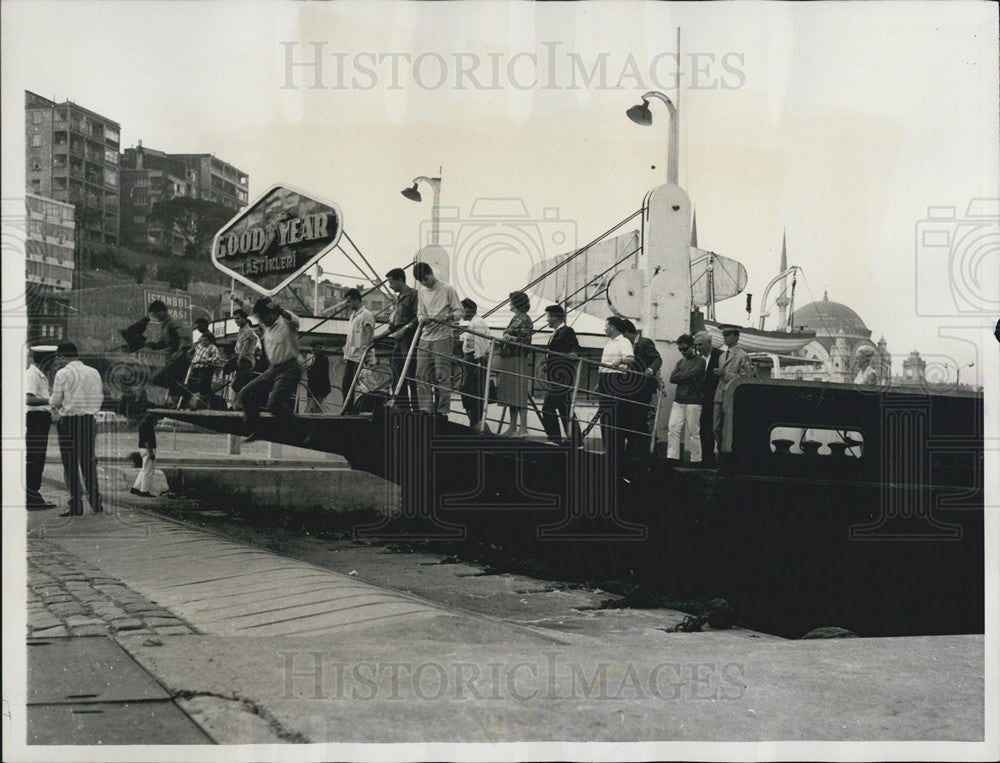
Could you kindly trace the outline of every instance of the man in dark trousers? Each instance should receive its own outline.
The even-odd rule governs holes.
[[[145,346],[153,350],[161,349],[166,351],[165,366],[150,379],[149,384],[166,388],[168,393],[178,396],[182,405],[186,404],[191,394],[184,384],[190,363],[191,347],[190,335],[186,328],[170,315],[165,304],[160,300],[155,300],[149,304],[147,311],[151,319],[160,322],[161,338],[154,342],[146,342]]]
[[[706,369],[704,379],[702,408],[700,418],[700,437],[702,453],[701,467],[706,468],[715,468],[717,464],[715,454],[715,441],[713,429],[713,401],[720,377],[713,372],[718,368],[721,355],[721,350],[714,348],[709,333],[703,330],[698,332],[694,335],[695,345],[699,353],[706,360]]]
[[[309,400],[308,413],[321,413],[325,399],[331,391],[329,359],[323,348],[322,343],[315,340],[312,344],[312,361],[307,373],[307,386],[309,394]]]
[[[545,308],[547,322],[552,331],[547,347],[548,352],[561,354],[547,356],[545,363],[545,370],[548,386],[542,409],[542,418],[547,437],[550,442],[560,443],[563,439],[560,429],[560,418],[564,427],[565,437],[577,444],[580,440],[579,424],[571,416],[570,408],[572,391],[575,383],[577,362],[571,358],[559,356],[564,355],[575,356],[581,348],[574,329],[565,324],[565,309],[559,305],[551,305]]]
[[[54,504],[45,501],[40,492],[51,422],[50,392],[47,378],[39,366],[41,359],[56,348],[39,346],[32,348],[29,364],[24,376],[27,409],[26,420],[26,507],[28,511],[54,508]]]
[[[396,403],[404,408],[416,410],[419,406],[416,381],[414,376],[415,354],[407,367],[406,360],[417,325],[417,317],[418,295],[417,290],[406,285],[406,272],[400,268],[394,268],[386,274],[389,287],[398,296],[390,319],[388,336],[394,340],[395,344],[391,358],[394,388],[401,376],[406,376]]]
[[[59,516],[83,515],[81,480],[93,512],[98,515],[104,511],[98,485],[95,414],[100,411],[104,400],[102,380],[97,370],[79,361],[77,347],[71,342],[59,343],[56,353],[57,361],[65,364],[55,375],[49,403],[59,416],[57,431],[66,484],[70,494],[70,503],[67,511]]]
[[[642,374],[642,378],[630,380],[638,388],[631,396],[632,402],[627,409],[629,416],[626,426],[631,431],[627,433],[626,454],[632,457],[638,457],[648,453],[650,445],[649,434],[651,430],[653,414],[652,401],[659,384],[659,373],[662,366],[662,358],[652,340],[641,336],[633,322],[625,319],[623,334],[633,345],[635,363],[634,370]]]

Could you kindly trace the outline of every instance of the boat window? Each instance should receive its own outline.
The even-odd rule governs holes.
[[[785,426],[777,426],[771,430],[769,439],[771,452],[784,455],[861,458],[864,450],[864,437],[858,430],[827,428],[808,428]]]

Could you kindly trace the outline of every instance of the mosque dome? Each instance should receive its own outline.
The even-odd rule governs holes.
[[[848,339],[870,339],[872,333],[858,314],[848,306],[830,300],[825,292],[823,300],[807,304],[793,312],[792,323],[795,328],[805,328],[816,332],[818,340],[828,347],[832,344],[841,333]]]

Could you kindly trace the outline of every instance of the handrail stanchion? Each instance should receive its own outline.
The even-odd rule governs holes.
[[[403,369],[393,391],[393,395],[389,403],[389,407],[394,407],[397,400],[405,383],[407,372],[410,368],[411,361],[421,334],[423,326],[422,324],[418,324],[409,348],[403,365]]]
[[[375,347],[374,341],[368,345],[362,355],[358,367],[343,401],[341,415],[347,406],[349,401],[353,399],[354,391],[363,370],[365,366],[365,362],[369,354]]]
[[[569,435],[569,439],[574,447],[578,446],[583,444],[573,442],[576,429],[575,425],[576,421],[575,409],[580,385],[582,377],[583,357],[577,360],[573,390],[572,389],[570,404],[568,412],[569,424],[571,428]]]
[[[482,417],[480,422],[481,426],[481,432],[485,432],[487,428],[489,400],[489,394],[495,341],[491,336],[485,369],[485,376],[483,384],[483,396]]]
[[[654,413],[652,429],[650,436],[650,446],[649,450],[651,455],[655,455],[655,450],[657,439],[657,432],[660,415],[660,411],[663,395],[662,387],[658,383],[657,387],[656,406]]]

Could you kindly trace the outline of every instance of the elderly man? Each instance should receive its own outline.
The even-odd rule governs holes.
[[[715,439],[719,446],[720,460],[724,443],[725,413],[723,398],[727,389],[737,378],[754,376],[753,366],[748,355],[738,344],[740,336],[740,328],[734,325],[727,325],[722,327],[722,331],[725,348],[721,355],[719,368],[715,369],[714,373],[720,380],[714,396],[713,424]]]
[[[878,371],[873,367],[872,362],[876,352],[875,348],[869,345],[865,345],[858,349],[856,356],[856,365],[858,372],[854,380],[854,384],[858,386],[878,386],[880,379]]]
[[[81,484],[81,473],[92,512],[99,515],[103,510],[97,475],[95,414],[100,410],[104,400],[102,380],[97,370],[80,362],[76,346],[71,341],[58,344],[56,352],[57,361],[66,363],[55,375],[50,403],[59,416],[57,433],[66,484],[70,494],[69,508],[59,516],[83,515],[83,506]]]
[[[706,468],[715,468],[716,464],[714,428],[714,396],[719,383],[719,376],[714,373],[718,369],[722,351],[713,346],[710,334],[706,330],[696,332],[694,336],[695,345],[699,353],[705,361],[706,365],[703,384],[702,405],[700,417],[701,467]]]

